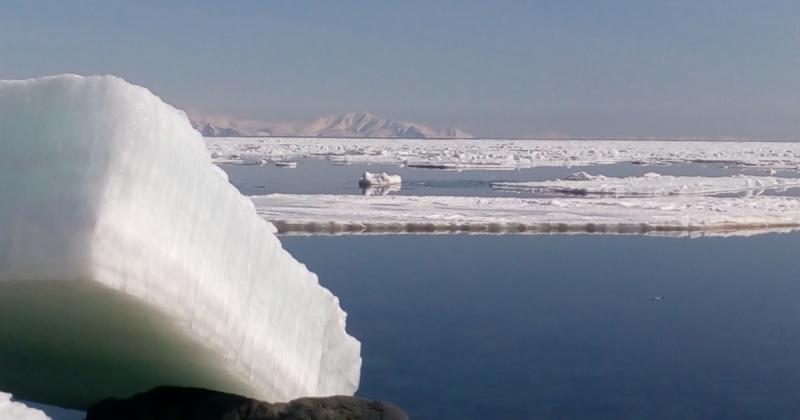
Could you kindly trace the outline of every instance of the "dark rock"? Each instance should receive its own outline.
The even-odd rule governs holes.
[[[408,416],[399,407],[383,402],[354,397],[339,396],[316,398],[300,398],[287,403],[269,403],[237,395],[204,389],[162,386],[126,399],[106,399],[91,406],[88,410],[86,420],[249,420],[407,420]]]

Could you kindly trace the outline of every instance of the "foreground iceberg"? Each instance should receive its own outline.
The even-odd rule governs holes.
[[[114,77],[84,77],[68,75],[21,81],[0,81],[0,282],[96,282],[147,303],[169,315],[205,345],[216,351],[250,390],[252,396],[274,402],[305,396],[353,394],[358,386],[361,362],[359,342],[345,333],[345,313],[340,309],[337,298],[318,284],[317,278],[283,249],[274,234],[276,228],[256,215],[253,204],[229,184],[224,173],[212,164],[200,134],[193,130],[185,114],[166,104],[147,90]]]

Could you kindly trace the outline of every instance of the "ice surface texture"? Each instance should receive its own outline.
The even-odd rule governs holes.
[[[724,177],[663,176],[655,173],[648,173],[643,176],[619,178],[600,175],[594,176],[581,171],[568,176],[565,180],[526,182],[491,182],[492,189],[507,191],[575,195],[588,195],[626,197],[649,196],[698,195],[710,195],[730,193],[757,193],[769,190],[781,190],[800,187],[800,178],[763,177],[739,175]]]
[[[353,394],[358,386],[361,362],[359,342],[345,333],[345,314],[339,307],[338,299],[318,284],[317,277],[283,250],[272,225],[256,215],[253,203],[231,186],[223,172],[213,165],[199,133],[193,130],[185,114],[164,103],[145,88],[131,85],[116,77],[84,77],[69,75],[21,81],[0,81],[0,127],[2,150],[0,154],[0,281],[70,281],[93,280],[146,301],[175,317],[202,341],[218,351],[241,378],[253,388],[253,396],[274,402],[305,396]]]
[[[632,162],[648,164],[697,163],[793,170],[800,169],[800,142],[752,142],[684,141],[570,140],[502,140],[474,139],[470,140],[430,139],[370,139],[358,138],[344,139],[286,138],[274,137],[270,138],[209,138],[205,141],[218,162],[240,163],[247,158],[280,159],[299,157],[326,158],[335,161],[405,164],[410,167],[449,169],[505,169],[550,166],[574,166],[608,164],[620,162]]]
[[[282,233],[321,234],[364,233],[448,233],[457,232],[480,233],[618,233],[681,236],[733,234],[746,235],[771,231],[787,231],[800,228],[800,199],[794,197],[756,196],[747,198],[694,196],[683,195],[667,197],[552,199],[495,197],[398,196],[313,195],[272,194],[252,197],[260,215],[276,224]]]

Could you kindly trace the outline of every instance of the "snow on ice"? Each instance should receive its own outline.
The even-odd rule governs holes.
[[[376,173],[364,172],[358,183],[360,187],[386,187],[396,185],[400,185],[402,182],[402,178],[398,175],[389,175],[385,172],[381,173]]]
[[[507,191],[575,195],[605,195],[619,197],[687,195],[710,195],[748,192],[757,194],[769,190],[783,190],[800,187],[800,178],[763,177],[739,175],[727,177],[709,177],[663,176],[656,173],[648,173],[640,177],[615,178],[578,172],[567,177],[563,180],[528,182],[497,182],[490,184],[493,189]]]
[[[260,215],[276,224],[281,233],[320,234],[363,233],[415,233],[456,232],[479,233],[623,233],[671,235],[734,234],[745,235],[770,231],[788,231],[800,227],[800,200],[794,197],[756,196],[750,198],[683,196],[636,198],[579,198],[549,199],[537,198],[418,196],[364,196],[272,194],[251,197]]]
[[[652,165],[688,163],[763,169],[764,176],[742,175],[723,177],[668,176],[651,172],[639,177],[617,178],[578,172],[563,180],[532,182],[494,182],[491,187],[497,190],[580,196],[562,200],[458,197],[378,197],[273,195],[253,198],[260,214],[277,225],[281,233],[492,232],[592,232],[625,233],[718,234],[737,231],[741,234],[797,228],[800,223],[798,198],[792,197],[760,197],[766,191],[780,192],[800,186],[799,178],[770,176],[780,171],[800,170],[800,142],[631,141],[619,140],[423,140],[415,139],[323,139],[284,138],[226,139],[206,139],[207,147],[224,161],[235,163],[244,156],[324,158],[334,162],[391,163],[409,167],[451,169],[514,169],[544,166],[588,166],[627,162]],[[727,194],[743,197],[720,197]]]
[[[445,169],[508,169],[547,166],[579,166],[627,162],[658,165],[688,162],[732,166],[796,170],[800,169],[800,142],[752,142],[684,141],[574,140],[500,140],[472,139],[468,140],[430,139],[298,138],[266,137],[262,138],[207,138],[206,143],[216,162],[242,163],[245,159],[256,158],[281,160],[301,157],[327,159],[336,162],[359,163],[392,163],[414,167]]]

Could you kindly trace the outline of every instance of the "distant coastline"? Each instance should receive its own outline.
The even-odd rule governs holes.
[[[364,138],[445,138],[449,139],[460,138],[474,138],[471,134],[457,128],[439,129],[416,123],[392,120],[376,116],[366,112],[349,113],[322,117],[307,123],[275,123],[259,121],[243,121],[227,118],[192,118],[192,126],[207,137],[313,137]]]

